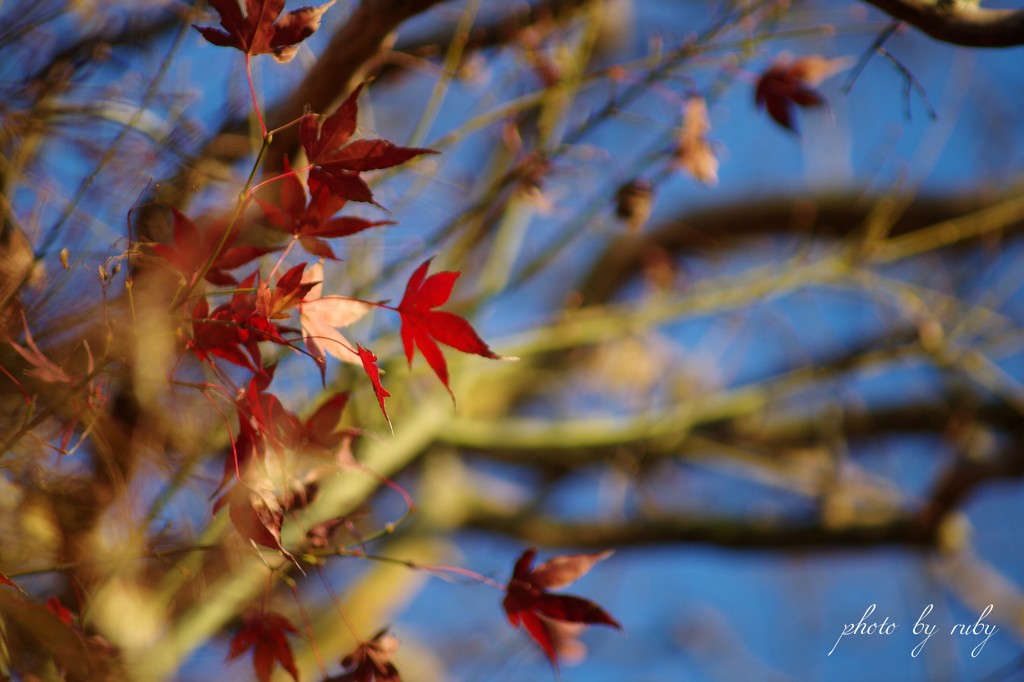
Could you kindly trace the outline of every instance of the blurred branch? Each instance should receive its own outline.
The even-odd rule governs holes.
[[[464,48],[466,54],[491,47],[507,44],[515,40],[526,27],[542,23],[561,24],[573,17],[577,11],[592,0],[544,0],[531,5],[514,5],[509,12],[492,19],[487,23],[474,26]],[[425,34],[397,42],[391,52],[419,55],[444,54],[455,37],[455,26],[446,26]],[[404,71],[401,61],[393,60],[382,65],[377,78],[382,79],[398,75]]]
[[[126,15],[102,24],[99,29],[78,36],[48,59],[47,63],[25,78],[26,82],[46,79],[51,72],[61,64],[87,64],[96,60],[96,53],[115,47],[128,47],[142,50],[150,47],[157,38],[180,27],[185,10],[178,11],[177,6],[154,10],[146,7],[128,10]]]
[[[653,230],[635,235],[624,235],[612,241],[591,268],[580,287],[584,304],[606,302],[635,274],[642,271],[645,261],[652,253],[665,252],[680,254],[734,250],[751,239],[782,235],[813,237],[844,238],[863,232],[878,202],[848,195],[826,195],[817,197],[774,198],[760,201],[733,202],[682,215]],[[888,229],[888,237],[900,237],[918,232],[961,216],[967,217],[973,226],[977,221],[972,213],[980,208],[981,201],[975,196],[943,197],[914,197]],[[1024,228],[1024,221],[1017,219],[1000,225],[1004,232],[1014,233]],[[955,234],[956,238],[967,239],[980,236]],[[883,258],[893,259],[895,251],[891,249]]]
[[[1003,404],[994,402],[976,406],[957,404],[962,402],[953,397],[932,402],[919,402],[861,410],[853,409],[844,410],[838,424],[842,437],[847,440],[882,438],[890,435],[920,433],[942,433],[950,424],[964,420],[976,422],[999,431],[1008,431],[1021,427],[1021,416],[1017,411]],[[773,417],[755,424],[736,420],[706,427],[709,432],[744,443],[779,448],[806,446],[818,441],[821,435],[821,416],[816,413]]]
[[[455,418],[439,435],[441,442],[462,447],[492,458],[523,462],[528,457],[567,468],[603,459],[623,446],[641,445],[665,452],[675,452],[695,427],[732,421],[770,409],[781,400],[809,387],[820,387],[848,372],[901,361],[922,353],[917,341],[906,342],[911,333],[903,332],[873,338],[815,365],[803,366],[774,377],[731,389],[705,392],[664,409],[624,418],[600,417],[556,420],[507,417],[495,420],[485,419]]]
[[[833,549],[896,545],[907,548],[938,548],[943,539],[943,523],[977,488],[994,480],[1024,478],[1024,442],[1018,437],[993,457],[983,460],[960,457],[939,479],[927,501],[918,512],[899,513],[882,522],[838,524],[815,518],[746,518],[716,517],[709,514],[664,514],[618,522],[569,522],[552,519],[547,514],[536,515],[525,509],[503,512],[496,511],[492,505],[476,504],[463,516],[465,527],[508,535],[529,543],[587,548],[673,543],[704,544],[733,548],[781,551],[796,549]]]
[[[587,521],[582,523],[558,521],[548,518],[515,513],[510,514],[476,511],[466,516],[465,527],[508,535],[527,543],[543,545],[583,548],[601,548],[674,543],[703,544],[732,548],[777,551],[799,549],[839,549],[893,545],[926,549],[934,544],[934,532],[911,516],[901,516],[881,524],[860,524],[832,527],[818,520],[752,518],[748,519],[718,518],[705,514],[689,515],[683,513],[616,522]]]
[[[1024,438],[1017,437],[993,455],[982,458],[963,454],[940,476],[933,489],[923,514],[924,519],[929,522],[934,522],[950,513],[963,503],[982,485],[995,480],[1024,478]]]
[[[970,47],[1010,47],[1024,44],[1024,10],[996,9],[984,9],[972,3],[955,0],[864,0],[893,17],[914,26],[935,39],[949,43]]]

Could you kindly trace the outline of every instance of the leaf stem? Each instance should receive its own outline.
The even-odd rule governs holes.
[[[263,116],[258,103],[254,87],[251,69],[251,57],[247,52],[245,55],[245,66],[248,83],[254,111],[258,119],[262,135],[266,145],[266,140],[268,133]]]

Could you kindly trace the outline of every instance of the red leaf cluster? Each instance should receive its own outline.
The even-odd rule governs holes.
[[[618,629],[622,626],[598,605],[588,600],[573,596],[549,593],[548,590],[567,586],[586,574],[594,565],[611,555],[610,551],[597,554],[570,555],[555,557],[535,567],[531,566],[537,553],[535,548],[530,548],[523,553],[516,563],[506,589],[503,607],[511,624],[515,627],[522,625],[543,650],[553,665],[557,667],[558,658],[555,643],[555,634],[544,619],[571,623],[607,625]]]
[[[209,4],[219,12],[221,28],[192,26],[214,45],[237,48],[248,55],[271,54],[280,62],[291,61],[297,50],[297,45],[315,32],[319,27],[322,15],[333,4],[333,0],[319,7],[305,7],[292,11],[281,18],[285,0],[245,0],[245,15],[236,0],[210,0]]]
[[[256,678],[260,682],[268,682],[277,663],[298,682],[299,674],[287,636],[298,632],[288,619],[278,613],[270,612],[251,611],[243,616],[243,625],[231,640],[227,661],[235,660],[251,648],[253,652],[253,665]]]
[[[255,296],[249,292],[240,291],[233,295],[231,301],[218,307],[211,313],[208,301],[204,298],[197,302],[191,312],[192,339],[186,345],[200,360],[210,362],[212,357],[218,357],[257,373],[262,373],[261,354],[257,343],[265,337],[259,326],[248,324],[255,316]],[[238,285],[243,289],[254,287],[255,273]]]

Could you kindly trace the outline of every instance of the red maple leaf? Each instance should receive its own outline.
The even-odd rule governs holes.
[[[371,351],[357,344],[357,351],[365,372],[370,379],[377,397],[379,405],[390,427],[392,425],[385,406],[385,398],[390,397],[390,393],[382,386],[380,378],[380,371],[376,364],[377,360],[377,356]]]
[[[263,340],[277,340],[273,334],[267,331],[273,329],[271,325],[265,324],[255,312],[255,295],[246,290],[253,288],[256,277],[254,273],[239,284],[239,291],[234,294],[230,302],[219,306],[211,313],[206,299],[200,299],[191,311],[192,338],[185,344],[200,360],[209,361],[210,356],[216,356],[257,373],[261,372],[261,354],[257,342]]]
[[[339,428],[340,419],[349,397],[349,392],[341,392],[334,395],[320,406],[298,429],[296,447],[329,452],[336,450],[347,436],[351,435],[351,430]]]
[[[239,535],[253,543],[280,551],[294,563],[294,559],[281,543],[281,529],[284,518],[284,507],[267,485],[253,484],[259,487],[253,487],[240,481],[217,500],[212,510],[215,515],[224,505],[228,506],[229,518]]]
[[[504,359],[493,352],[464,318],[449,312],[434,310],[450,298],[454,284],[461,272],[440,272],[426,277],[432,257],[420,265],[409,279],[402,299],[395,311],[402,317],[401,336],[404,350],[410,368],[416,347],[451,394],[446,360],[437,341],[463,352],[474,354],[493,359]]]
[[[541,617],[557,621],[585,624],[599,624],[621,629],[621,625],[598,605],[588,600],[573,596],[551,594],[546,590],[559,588],[569,585],[588,572],[593,565],[611,556],[611,551],[595,554],[570,555],[555,557],[533,568],[536,548],[529,548],[517,561],[506,589],[503,607],[511,624],[515,627],[522,625],[543,650],[553,665],[557,667],[558,659],[553,635]]]
[[[288,619],[277,613],[252,611],[245,614],[242,627],[231,640],[227,661],[235,660],[249,649],[253,649],[253,664],[256,677],[260,682],[269,682],[276,662],[298,682],[299,673],[286,635],[299,633]]]
[[[48,611],[59,618],[64,624],[70,627],[74,627],[75,614],[64,606],[59,598],[55,596],[47,598],[46,607]]]
[[[273,379],[276,365],[264,368],[251,379],[246,390],[236,401],[239,426],[237,435],[225,460],[222,480],[217,489],[218,492],[233,479],[241,480],[251,473],[249,469],[254,462],[261,463],[265,461],[268,443],[280,451],[294,447],[301,439],[302,426],[298,418],[284,407],[276,396],[265,391]],[[217,510],[224,502],[218,502]]]
[[[297,50],[297,45],[315,32],[319,27],[322,15],[333,4],[334,0],[318,7],[305,7],[292,11],[280,18],[286,0],[246,0],[244,16],[237,0],[210,0],[209,4],[219,12],[221,28],[193,26],[210,42],[218,46],[233,47],[249,55],[272,54],[280,62],[291,61]]]
[[[848,60],[842,58],[830,60],[812,54],[792,61],[785,57],[779,59],[760,76],[755,89],[755,100],[758,107],[767,109],[770,116],[782,126],[794,132],[798,132],[793,117],[794,105],[803,108],[819,107],[826,102],[813,88],[827,77],[845,68]]]
[[[391,660],[399,646],[399,641],[385,630],[379,632],[369,641],[361,644],[341,661],[341,666],[349,671],[340,675],[327,678],[323,682],[401,682],[400,674]]]
[[[156,244],[152,247],[155,253],[162,258],[190,282],[196,277],[220,243],[227,225],[221,222],[216,223],[203,232],[184,214],[172,207],[173,219],[173,246],[166,244]],[[280,247],[230,246],[239,230],[238,224],[227,237],[218,255],[203,278],[215,285],[234,285],[238,281],[228,272]]]
[[[362,88],[360,84],[334,113],[322,119],[312,114],[307,115],[300,124],[300,140],[311,165],[310,182],[328,187],[335,195],[346,200],[375,203],[370,188],[359,176],[359,172],[393,167],[419,155],[438,153],[430,149],[401,147],[383,139],[362,139],[351,141],[356,129],[358,110],[357,98]]]
[[[280,207],[257,197],[259,203],[273,228],[292,234],[300,240],[300,244],[310,253],[324,258],[337,259],[326,239],[346,237],[373,227],[395,224],[391,221],[373,221],[351,216],[334,217],[348,201],[314,178],[309,179],[310,198],[307,206],[306,195],[302,183],[295,174],[288,175],[292,169],[286,156],[284,163],[284,177],[281,182]]]

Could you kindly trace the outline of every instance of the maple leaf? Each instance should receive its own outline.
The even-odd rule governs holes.
[[[410,368],[416,347],[454,399],[450,386],[446,361],[437,341],[463,352],[474,354],[493,359],[505,359],[493,352],[464,318],[449,312],[434,310],[450,298],[454,284],[461,273],[448,271],[426,276],[433,258],[429,258],[417,268],[408,281],[403,298],[395,310],[401,317],[401,337],[405,354]]]
[[[283,521],[283,507],[270,490],[253,488],[242,482],[236,484],[213,505],[214,515],[226,504],[228,508],[230,520],[238,533],[247,540],[288,554],[281,544],[281,528]]]
[[[56,616],[66,625],[70,627],[74,627],[74,622],[75,618],[74,613],[65,607],[57,596],[52,596],[47,599],[46,607],[49,612]]]
[[[713,149],[706,136],[710,129],[706,103],[702,97],[692,97],[684,104],[683,123],[677,141],[677,145],[673,155],[675,164],[706,185],[715,185],[718,181],[718,169],[719,163]]]
[[[782,57],[772,64],[760,77],[755,88],[755,100],[758,108],[765,108],[773,119],[784,128],[797,132],[793,114],[795,105],[804,108],[818,107],[826,102],[813,88],[826,78],[843,69],[848,65],[849,61],[844,58],[829,60],[816,55],[811,55],[791,61],[788,57]]]
[[[360,355],[353,349],[353,345],[339,332],[337,328],[345,327],[361,319],[374,306],[363,301],[336,296],[322,296],[323,267],[320,262],[308,269],[303,276],[303,282],[312,284],[300,306],[300,319],[304,341],[308,352],[322,364],[328,353],[341,361],[357,364],[362,362]]]
[[[391,428],[391,422],[385,407],[385,398],[390,397],[390,393],[382,386],[380,378],[380,371],[376,364],[378,358],[373,352],[358,344],[357,351],[365,372],[370,379],[377,397],[380,408],[388,423]]]
[[[257,197],[257,201],[263,210],[273,228],[294,235],[309,253],[325,258],[336,260],[335,254],[325,239],[346,237],[374,227],[393,224],[393,221],[373,221],[351,216],[334,217],[347,203],[346,199],[336,194],[327,186],[313,178],[309,180],[310,198],[308,204],[302,182],[295,174],[288,175],[292,170],[287,157],[285,157],[283,171],[285,176],[281,182],[280,207]]]
[[[261,365],[259,349],[252,337],[251,331],[242,322],[250,316],[246,309],[249,304],[236,301],[220,306],[211,313],[206,299],[200,299],[191,310],[192,337],[185,346],[201,360],[209,361],[211,356],[218,357],[258,373]],[[255,278],[251,277],[242,284],[250,287]],[[242,295],[246,301],[250,297]]]
[[[302,7],[280,17],[286,0],[246,0],[244,16],[237,0],[210,0],[209,4],[219,12],[221,28],[192,26],[214,45],[236,48],[248,55],[272,54],[278,62],[290,62],[297,50],[297,45],[315,32],[319,27],[322,16],[330,6],[334,4],[334,0],[318,7]]]
[[[434,154],[438,152],[429,149],[400,147],[384,139],[368,139],[350,140],[355,133],[358,114],[357,98],[362,88],[360,84],[332,115],[322,118],[309,114],[300,122],[300,140],[310,163],[314,166],[310,172],[310,182],[328,187],[334,194],[343,199],[376,204],[369,186],[359,176],[359,172],[390,168],[422,154]]]
[[[279,277],[275,288],[272,292],[267,282],[261,282],[257,288],[256,301],[256,311],[268,320],[275,319],[283,319],[288,317],[288,311],[293,307],[298,306],[303,299],[316,284],[303,277],[306,262],[293,267]]]
[[[238,658],[249,649],[253,649],[253,665],[257,680],[261,682],[269,682],[276,662],[298,682],[299,674],[287,635],[299,633],[287,618],[275,612],[250,611],[244,615],[242,626],[231,640],[227,661],[231,661]]]
[[[204,232],[201,232],[194,222],[178,210],[171,207],[173,218],[173,246],[166,244],[156,244],[152,246],[154,252],[190,281],[196,277],[219,244],[227,225],[221,221],[217,222]],[[237,223],[203,278],[213,284],[226,286],[236,284],[237,280],[227,272],[275,250],[280,247],[231,246],[241,226]]]
[[[544,622],[542,618],[572,623],[607,625],[621,630],[621,625],[598,605],[588,600],[573,596],[552,594],[547,591],[567,586],[585,574],[596,564],[611,555],[611,551],[594,554],[565,555],[553,558],[533,568],[537,549],[531,548],[525,551],[514,565],[513,573],[507,585],[503,607],[511,624],[515,627],[522,625],[543,650],[552,664],[557,668],[558,658],[554,637],[551,629]]]
[[[325,548],[330,546],[332,536],[337,529],[349,523],[348,517],[335,517],[322,522],[314,526],[307,531],[306,542],[310,548],[319,549]]]
[[[401,682],[400,674],[391,660],[399,647],[399,641],[384,629],[377,633],[370,641],[362,643],[341,661],[341,666],[349,671],[340,675],[327,678],[322,682]]]
[[[265,391],[272,380],[277,365],[271,365],[254,375],[245,391],[236,401],[239,425],[238,434],[232,444],[230,455],[225,458],[223,476],[217,493],[233,478],[241,479],[249,473],[249,468],[254,460],[265,461],[267,442],[280,449],[292,448],[300,439],[301,426],[297,417],[285,409],[277,397]],[[224,502],[218,502],[216,509]]]
[[[344,439],[351,434],[351,430],[339,428],[340,419],[349,397],[349,392],[341,392],[335,394],[321,405],[298,429],[296,446],[302,448],[311,448],[324,452],[332,452],[339,447]]]

